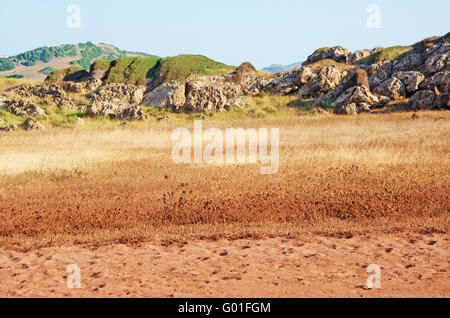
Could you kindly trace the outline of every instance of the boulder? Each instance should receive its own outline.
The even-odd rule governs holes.
[[[307,67],[301,67],[299,70],[295,71],[295,83],[297,86],[301,86],[302,84],[306,84],[313,74],[313,70],[311,68]]]
[[[356,51],[349,56],[349,60],[348,62],[352,64],[356,64],[362,59],[369,56],[373,53],[374,53],[374,50],[364,49]]]
[[[27,131],[32,130],[44,130],[45,128],[45,126],[40,122],[35,119],[31,118],[29,118],[22,124],[22,128]]]
[[[354,115],[358,114],[358,108],[356,103],[352,103],[344,105],[335,108],[335,113],[338,114],[350,115]]]
[[[303,64],[306,65],[310,64],[326,59],[331,59],[337,62],[347,63],[349,60],[349,58],[352,53],[351,51],[340,46],[336,46],[336,47],[327,48],[323,48],[315,51],[313,54],[308,57],[306,62]]]
[[[93,102],[106,102],[112,104],[140,105],[142,103],[146,86],[138,86],[129,84],[121,83],[112,83],[106,85],[102,87],[103,88],[86,96]]]
[[[387,96],[393,99],[395,99],[406,96],[406,88],[402,81],[395,77],[391,77],[377,86],[373,91],[378,94],[385,96]]]
[[[148,116],[144,114],[140,106],[135,105],[123,104],[118,104],[106,102],[94,102],[86,108],[86,113],[88,116],[95,117],[99,116],[102,117],[107,117],[111,119],[136,120],[147,120]]]
[[[369,77],[369,84],[371,89],[373,89],[386,80],[392,75],[392,70],[393,66],[391,62],[386,61],[384,62],[377,63],[371,65],[366,68],[366,71]]]
[[[321,96],[314,101],[313,106],[315,107],[320,106],[325,107],[329,107],[337,98],[343,94],[345,90],[343,85],[339,85],[338,87],[326,94]]]
[[[437,102],[436,104],[437,97],[436,93],[434,91],[428,90],[420,90],[413,95],[409,101],[409,105],[411,109],[416,110],[427,110],[435,108],[437,108]]]
[[[409,93],[412,93],[418,90],[419,86],[425,78],[425,77],[422,73],[415,71],[401,71],[394,74],[395,78],[397,78],[401,81],[403,82],[406,87],[406,91]]]
[[[284,72],[280,73],[277,73],[275,78],[274,78],[260,86],[264,91],[266,93],[273,95],[288,95],[297,93],[298,89],[298,77],[300,72],[295,70],[293,71]]]
[[[46,114],[44,110],[31,102],[27,100],[19,98],[20,99],[13,100],[6,109],[10,112],[18,116],[25,117],[46,117]]]
[[[426,69],[427,74],[430,74],[438,72],[444,69],[444,68],[448,63],[448,58],[449,60],[448,54],[438,54],[432,56],[427,59],[425,63]]]
[[[327,66],[317,70],[309,79],[299,90],[298,97],[303,99],[310,98],[317,98],[323,95],[328,93],[333,90],[339,85],[341,80],[347,75],[347,72],[341,70],[335,66]]]
[[[228,111],[232,106],[243,107],[242,91],[239,85],[231,81],[225,81],[212,77],[209,81],[204,78],[196,77],[187,80],[186,87],[186,101],[183,110],[188,112],[207,111],[217,111],[219,112]]]
[[[148,106],[158,107],[165,108],[171,108],[173,107],[177,109],[182,107],[186,101],[185,92],[185,85],[183,82],[175,81],[170,81],[172,82],[165,83],[159,86],[150,92],[145,94],[143,101],[143,105]]]
[[[433,75],[426,78],[425,79],[420,85],[420,89],[434,90],[435,88],[439,89],[439,87],[445,84],[450,84],[450,72],[448,71],[442,71],[444,72],[440,72],[433,74]]]
[[[344,114],[353,113],[353,110],[356,106],[356,112],[358,113],[368,111],[370,110],[370,108],[379,106],[388,102],[390,100],[380,98],[372,94],[369,89],[365,86],[356,86],[346,90],[342,95],[337,98],[335,102],[330,105],[335,108],[335,112],[339,114]]]
[[[16,131],[18,127],[16,126],[18,125],[12,124],[11,125],[0,127],[0,132],[7,132]]]
[[[393,71],[394,72],[407,71],[411,71],[416,70],[423,65],[424,61],[424,58],[422,54],[408,54],[403,58],[399,60],[397,64],[395,64]]]

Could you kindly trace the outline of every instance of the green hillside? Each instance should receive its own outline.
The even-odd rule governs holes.
[[[211,75],[230,72],[236,69],[234,66],[229,66],[219,62],[214,61],[204,56],[198,55],[180,55],[178,56],[165,58],[145,57],[122,57],[113,61],[99,60],[92,64],[90,73],[98,71],[106,72],[107,76],[105,82],[109,83],[118,82],[140,85],[146,85],[146,78],[154,78],[157,85],[173,80],[177,80],[182,81],[192,74]]]
[[[19,54],[15,56],[0,58],[0,75],[5,77],[20,74],[24,74],[25,78],[37,80],[44,80],[46,75],[50,73],[52,69],[62,69],[71,66],[80,66],[86,70],[90,69],[92,63],[100,59],[112,61],[122,57],[145,56],[151,56],[144,53],[134,53],[122,50],[112,45],[101,43],[95,44],[89,41],[85,43],[71,44],[67,44],[51,47],[41,47]]]
[[[169,82],[167,81],[175,80],[184,81],[190,74],[213,75],[234,71],[236,67],[223,64],[224,63],[217,62],[201,55],[177,55],[179,56],[159,59],[155,67],[150,70],[149,77],[153,77],[160,83]]]

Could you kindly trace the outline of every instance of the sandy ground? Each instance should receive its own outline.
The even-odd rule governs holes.
[[[276,238],[261,240],[243,240],[208,242],[200,241],[168,246],[147,244],[136,247],[120,245],[105,246],[94,250],[80,247],[52,248],[38,250],[25,254],[0,250],[0,265],[1,297],[220,297],[426,297],[450,297],[449,239],[447,235],[432,235],[398,234],[399,235],[361,236],[348,239],[313,236],[298,239]],[[366,269],[371,263],[381,266],[381,288],[369,290],[365,287],[368,276]],[[66,284],[67,276],[66,268],[70,264],[77,264],[81,270],[81,289],[69,289]]]

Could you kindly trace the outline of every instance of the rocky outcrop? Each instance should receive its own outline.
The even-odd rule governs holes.
[[[393,65],[393,72],[407,71],[411,71],[416,70],[423,66],[424,60],[424,58],[422,54],[409,54],[403,58]]]
[[[386,61],[384,62],[377,63],[371,65],[366,68],[366,71],[369,77],[369,83],[370,87],[372,90],[380,84],[388,79],[392,74],[392,63]]]
[[[394,74],[395,78],[397,78],[406,86],[406,90],[409,94],[418,90],[419,86],[423,81],[425,77],[422,73],[415,71],[401,71]]]
[[[179,109],[184,106],[186,101],[185,92],[185,83],[177,81],[170,81],[172,82],[165,83],[159,86],[153,90],[145,94],[143,101],[143,105],[161,108],[172,108]]]
[[[268,94],[273,95],[285,95],[296,94],[299,88],[300,82],[304,68],[301,68],[301,71],[297,70],[275,74],[278,76],[266,82],[262,82],[260,86],[261,90]]]
[[[395,77],[391,77],[376,87],[373,91],[378,94],[385,96],[387,96],[393,99],[397,99],[401,97],[405,97],[406,95],[406,88],[402,81]]]
[[[22,128],[27,131],[32,130],[45,130],[45,126],[40,122],[35,119],[31,118],[29,118],[22,124]]]
[[[298,96],[300,98],[306,99],[307,98],[317,98],[335,89],[339,85],[341,80],[347,75],[347,72],[341,70],[335,66],[327,66],[317,70],[317,71],[313,73],[307,82],[299,89]]]
[[[101,89],[86,96],[90,100],[94,103],[101,103],[105,102],[113,104],[120,104],[139,105],[142,103],[146,87],[142,86],[137,86],[129,84],[119,83],[113,83],[107,84]]]
[[[13,114],[23,117],[45,117],[46,115],[45,111],[31,102],[27,100],[23,99],[18,99],[11,101],[11,103],[7,106],[7,110]]]
[[[195,111],[193,112],[202,111],[216,111],[220,112],[227,111],[234,106],[239,107],[243,107],[242,91],[239,85],[232,81],[226,80],[222,77],[209,77],[209,78],[194,76],[187,80],[186,85],[186,101],[183,110],[188,112]]]
[[[335,108],[335,113],[340,114],[351,114],[364,112],[368,112],[373,107],[377,107],[386,103],[389,102],[389,99],[383,98],[378,97],[372,94],[369,89],[365,86],[358,86],[347,89],[337,100],[330,105]]]
[[[16,126],[18,125],[12,124],[10,125],[4,126],[0,126],[0,132],[7,132],[16,131],[18,127]]]
[[[148,116],[143,112],[140,106],[132,105],[117,104],[113,103],[105,102],[95,102],[86,108],[86,115],[93,117],[107,117],[111,119],[124,120],[130,120],[143,121],[148,120]]]
[[[112,119],[135,120],[147,120],[148,116],[144,114],[139,105],[143,102],[145,87],[143,86],[138,86],[120,83],[115,83],[111,84],[107,84],[100,89],[86,96],[92,102],[86,109],[87,116],[103,116]]]
[[[449,71],[450,69],[449,61],[450,49],[450,44],[442,44],[429,49],[425,53],[426,56],[428,56],[425,62],[425,74],[427,75],[446,70]]]
[[[435,108],[437,108],[437,104],[436,102],[437,98],[437,94],[433,91],[429,90],[422,90],[417,92],[413,95],[409,101],[409,105],[411,109],[416,110],[429,110]]]
[[[352,64],[355,64],[364,58],[365,58],[371,55],[374,51],[375,50],[364,49],[356,51],[349,56],[349,60],[348,62]]]
[[[331,59],[337,62],[345,63],[349,62],[349,58],[352,53],[351,51],[340,46],[336,46],[336,47],[327,48],[323,48],[315,51],[313,54],[308,57],[306,62],[303,64],[306,65],[311,64],[319,61],[327,59]]]

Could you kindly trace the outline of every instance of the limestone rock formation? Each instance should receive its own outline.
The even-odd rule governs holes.
[[[221,77],[212,77],[208,78],[195,76],[187,80],[186,85],[186,101],[184,107],[184,111],[216,111],[221,112],[229,110],[231,106],[243,107],[243,103],[242,94],[240,86],[232,81],[225,80]]]
[[[27,100],[19,98],[20,99],[12,100],[8,107],[7,105],[7,110],[12,113],[18,116],[27,117],[29,116],[34,117],[45,117],[46,115],[45,111],[31,102]]]
[[[119,83],[113,83],[104,85],[101,90],[96,91],[86,96],[94,103],[105,102],[115,104],[120,104],[139,105],[142,103],[146,87],[142,86],[137,86],[129,84]]]
[[[394,76],[403,82],[406,87],[406,91],[409,93],[412,93],[418,90],[419,86],[425,78],[425,77],[422,73],[415,71],[402,71],[395,73]]]
[[[406,96],[406,88],[402,81],[395,77],[391,77],[380,84],[373,90],[375,93],[395,99]]]
[[[35,119],[31,118],[29,118],[22,124],[22,128],[27,131],[32,130],[45,130],[45,126],[40,122]]]
[[[326,59],[331,59],[337,62],[340,62],[345,63],[349,62],[349,58],[352,53],[351,51],[340,46],[336,46],[336,47],[327,48],[323,48],[315,51],[313,54],[308,57],[306,62],[303,64],[306,65],[310,64]]]
[[[331,104],[335,109],[335,113],[342,114],[354,114],[356,108],[356,113],[365,112],[369,111],[371,107],[375,107],[388,102],[388,99],[384,99],[376,96],[371,93],[369,89],[365,86],[356,86],[346,90],[341,96],[339,96],[335,102]]]
[[[170,81],[172,82],[165,83],[159,86],[153,90],[145,94],[143,101],[143,105],[148,106],[158,107],[165,108],[174,108],[178,109],[182,107],[185,103],[186,99],[185,94],[185,85],[183,82],[175,81]]]
[[[16,126],[18,125],[12,124],[11,125],[5,126],[0,126],[0,132],[7,132],[16,131],[18,127]]]
[[[301,87],[298,93],[298,97],[303,99],[310,98],[316,98],[325,94],[331,91],[337,87],[342,79],[347,75],[347,72],[341,70],[335,66],[327,66],[317,70],[309,79],[306,84]]]
[[[409,105],[411,109],[416,110],[427,110],[435,108],[437,108],[437,106],[436,102],[437,96],[435,92],[430,90],[422,90],[417,92],[413,95],[409,101]]]

